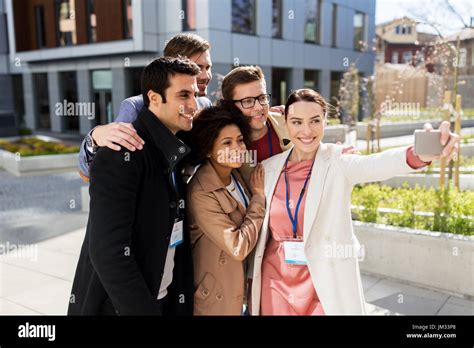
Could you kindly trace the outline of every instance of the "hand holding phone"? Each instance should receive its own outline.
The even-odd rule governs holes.
[[[428,131],[424,130],[415,130],[414,135],[415,136],[414,153],[417,155],[441,155],[442,152],[445,146],[441,144],[441,130],[432,130]]]
[[[424,130],[415,130],[415,145],[414,152],[422,161],[427,162],[444,158],[449,162],[451,160],[457,155],[458,151],[460,138],[457,134],[450,132],[450,123],[446,121],[443,121],[437,130],[433,130],[431,124],[427,123],[424,126]]]

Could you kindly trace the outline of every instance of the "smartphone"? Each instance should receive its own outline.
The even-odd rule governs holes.
[[[415,130],[414,134],[415,136],[415,140],[414,153],[417,155],[440,155],[442,152],[444,147],[441,143],[440,138],[441,140],[441,132],[438,130],[424,131],[426,130]]]

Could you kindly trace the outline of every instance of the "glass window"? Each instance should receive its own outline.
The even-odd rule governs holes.
[[[407,63],[406,64],[412,63],[413,55],[411,51],[404,51],[403,53],[402,60],[403,58],[403,63]]]
[[[254,35],[256,31],[256,0],[232,0],[232,31],[238,33],[249,34]]]
[[[289,69],[277,68],[272,68],[272,103],[275,105],[284,105],[290,90],[289,91],[289,86],[287,81],[290,81],[291,74]]]
[[[305,70],[304,73],[304,87],[312,89],[316,91],[319,91],[319,71],[315,70]]]
[[[131,5],[132,0],[123,0],[123,8],[124,28],[124,37],[125,39],[129,39],[133,37],[133,30],[132,3]]]
[[[92,77],[93,99],[94,104],[95,108],[95,119],[94,121],[95,125],[104,124],[108,123],[113,122],[112,93],[112,74],[111,70],[97,70],[92,72]]]
[[[44,8],[41,4],[40,6],[36,6],[34,7],[35,15],[36,37],[36,48],[39,49],[45,47],[46,47],[45,29],[44,14]]]
[[[394,51],[396,52],[392,52],[392,56],[391,63],[396,64],[398,64],[398,52]]]
[[[357,50],[361,50],[363,46],[365,39],[365,14],[360,12],[356,12],[354,16],[354,48]]]
[[[281,38],[282,36],[282,19],[283,15],[282,10],[282,0],[273,0],[272,5],[272,37],[277,38]]]
[[[321,4],[321,0],[305,0],[305,41],[315,43],[320,43],[320,22]]]
[[[49,96],[48,85],[48,77],[46,73],[38,73],[33,75],[34,77],[34,86],[36,93],[36,105],[38,112],[38,129],[51,129],[50,114]]]
[[[183,31],[188,31],[197,29],[196,28],[196,4],[195,0],[182,0],[182,8],[184,16],[182,20],[183,20]]]
[[[75,9],[75,0],[56,0],[57,30],[57,34],[58,46],[69,46],[77,44],[77,37]]]
[[[460,68],[464,68],[466,66],[467,50],[466,48],[460,48],[459,51],[459,62],[458,67]]]
[[[134,96],[142,94],[141,85],[141,76],[143,69],[143,67],[135,67],[133,68],[129,68],[127,69],[128,77],[127,84],[128,82],[127,89],[127,97],[132,96]]]
[[[74,103],[78,102],[77,85],[77,73],[74,71],[67,72],[61,72],[60,75],[61,80],[62,94],[64,99],[68,103]],[[79,119],[80,115],[75,114],[73,115],[67,115],[65,125],[66,130],[79,131]]]
[[[87,3],[87,14],[88,26],[87,31],[88,29],[88,42],[91,43],[97,42],[97,19],[95,11],[94,0],[88,0]]]
[[[12,77],[13,85],[14,105],[16,117],[17,121],[18,120],[17,124],[21,127],[25,127],[24,114],[25,116],[24,96],[23,83],[23,79],[21,74],[13,74]]]

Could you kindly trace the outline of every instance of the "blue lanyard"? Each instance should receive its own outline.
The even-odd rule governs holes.
[[[171,173],[172,178],[172,182],[174,187],[176,191],[177,192],[178,192],[178,188],[176,182],[176,174],[174,168]]]
[[[267,125],[268,129],[267,134],[268,143],[269,153],[269,157],[272,157],[273,155],[273,150],[271,134],[271,128],[268,122]]]
[[[176,180],[176,173],[174,168],[171,173],[172,183],[177,195],[179,196],[178,188]],[[182,215],[180,211],[180,205],[178,201],[176,208],[177,214],[178,217]]]
[[[297,236],[298,216],[298,213],[302,199],[304,195],[306,188],[308,182],[312,171],[312,166],[311,168],[307,175],[296,206],[294,218],[293,216],[290,209],[289,202],[289,187],[287,173],[287,165],[293,149],[292,149],[285,163],[284,173],[285,177],[286,189],[286,206],[288,215],[292,224],[293,230],[293,235],[296,240]]]
[[[233,173],[231,173],[233,180],[234,178],[235,185],[236,185],[241,196],[244,202],[245,208],[247,208],[249,203],[248,202],[243,190],[243,189],[238,181],[235,177]]]

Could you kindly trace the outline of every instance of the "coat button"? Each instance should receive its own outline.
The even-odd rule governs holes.
[[[202,295],[206,297],[209,295],[209,290],[207,289],[203,289],[202,291]]]
[[[180,146],[178,150],[180,154],[181,154],[185,153],[186,149],[184,146]]]
[[[223,259],[220,259],[219,263],[221,264],[219,265],[224,265],[228,262],[227,261],[225,258],[221,258]]]
[[[176,208],[176,202],[175,201],[171,201],[169,205],[171,209],[172,207],[172,209]]]
[[[173,160],[173,162],[177,160],[177,156],[176,155],[172,155],[170,158],[172,162]]]
[[[223,299],[223,295],[219,293],[216,294],[216,299],[220,301]]]

